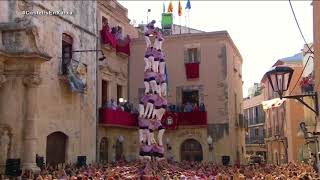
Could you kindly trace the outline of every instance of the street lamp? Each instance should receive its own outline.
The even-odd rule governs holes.
[[[265,73],[273,90],[274,91],[278,93],[280,97],[280,99],[284,98],[291,99],[296,99],[312,111],[318,116],[319,114],[318,99],[317,92],[316,92],[309,94],[303,95],[283,96],[283,93],[288,90],[288,88],[290,84],[294,70],[290,67],[286,66],[276,66],[269,70],[269,71]],[[314,99],[315,103],[314,108],[313,108],[303,101],[304,96],[305,97],[310,97]]]
[[[119,102],[121,103],[124,102],[124,98],[119,98]]]
[[[209,151],[212,151],[213,149],[213,141],[211,137],[212,136],[208,136],[207,141],[209,147]]]

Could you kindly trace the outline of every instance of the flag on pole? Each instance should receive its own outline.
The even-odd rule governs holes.
[[[165,3],[163,1],[163,13],[165,13]]]
[[[171,1],[170,1],[167,12],[170,13],[174,12],[173,11],[173,6]]]
[[[178,15],[181,16],[182,14],[182,8],[180,0],[179,0],[178,9]]]
[[[191,5],[190,0],[187,0],[187,3],[185,9],[189,9],[190,10],[191,9]]]

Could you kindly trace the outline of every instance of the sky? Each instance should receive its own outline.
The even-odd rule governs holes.
[[[191,10],[189,14],[190,20],[190,27],[208,32],[224,30],[228,31],[232,39],[242,55],[243,61],[243,94],[245,98],[248,93],[248,88],[252,86],[254,82],[259,82],[266,71],[279,59],[290,56],[300,52],[303,47],[304,43],[294,19],[288,0],[260,1],[201,1],[191,0]],[[166,11],[170,1],[126,1],[120,0],[119,2],[128,9],[128,13],[129,19],[137,24],[147,22],[147,10],[152,9],[148,17],[149,21],[154,18],[157,22],[156,25],[160,27],[161,15],[163,8],[163,3],[165,3]],[[313,42],[313,17],[311,1],[306,0],[304,1],[291,1],[302,31],[308,43]],[[178,6],[178,1],[172,0],[173,5],[174,23],[179,25]],[[186,25],[187,14],[185,11],[186,1],[181,1],[183,9],[181,20],[181,25]]]

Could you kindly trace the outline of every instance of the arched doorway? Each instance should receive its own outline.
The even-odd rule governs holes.
[[[201,144],[197,141],[193,139],[186,139],[181,145],[181,161],[199,161],[199,162],[203,160],[203,155],[202,148]]]
[[[60,163],[65,163],[66,153],[66,147],[68,136],[61,132],[55,132],[47,136],[46,156],[46,163],[52,165],[56,165]]]
[[[108,141],[106,137],[104,137],[101,139],[100,146],[100,162],[104,163],[107,162],[108,162]]]

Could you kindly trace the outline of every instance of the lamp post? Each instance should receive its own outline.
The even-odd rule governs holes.
[[[285,91],[287,91],[291,81],[294,70],[290,67],[286,66],[276,66],[269,70],[266,74],[266,75],[271,86],[273,90],[279,94],[280,99],[284,98],[289,99],[293,99],[297,100],[305,106],[312,111],[318,116],[319,114],[318,97],[317,92],[315,92],[308,94],[283,96]],[[310,97],[315,100],[314,101],[314,107],[312,107],[306,103],[303,99],[305,97]],[[308,137],[306,137],[307,133],[306,129],[305,124],[300,124],[300,128],[304,133],[306,142]],[[318,151],[318,146],[316,149],[317,153]],[[319,157],[317,156],[317,161]]]
[[[210,153],[213,149],[213,146],[212,141],[213,141],[211,137],[212,136],[208,136],[207,141],[209,148]]]
[[[119,98],[119,102],[122,103],[124,102],[124,98]]]
[[[211,155],[212,156],[213,145],[213,141],[211,136],[210,135],[207,137],[207,141],[209,148],[209,161],[212,161]]]
[[[295,99],[297,100],[304,105],[318,116],[319,114],[318,97],[317,92],[312,93],[303,95],[283,96],[284,92],[287,91],[291,81],[294,70],[290,67],[286,66],[277,66],[275,67],[274,67],[266,73],[266,75],[273,90],[279,94],[280,99],[284,98],[289,99]],[[303,101],[304,96],[305,97],[310,97],[314,99],[315,103],[314,107],[312,107]]]

